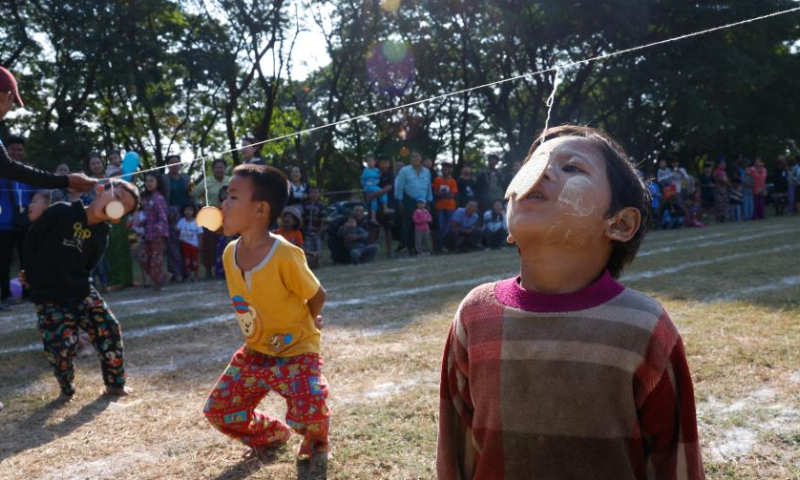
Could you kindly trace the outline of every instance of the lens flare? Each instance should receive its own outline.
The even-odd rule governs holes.
[[[366,69],[369,78],[376,87],[384,93],[398,96],[402,95],[413,85],[416,75],[415,63],[413,52],[404,42],[395,40],[389,40],[371,46],[366,56]]]

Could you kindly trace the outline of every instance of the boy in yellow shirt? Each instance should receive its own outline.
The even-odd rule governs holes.
[[[320,340],[322,320],[319,316],[327,294],[307,264],[303,250],[267,230],[283,210],[288,197],[288,180],[279,170],[264,165],[246,164],[235,168],[229,186],[228,197],[222,205],[224,235],[240,234],[240,238],[230,243],[222,255],[230,297],[246,343],[236,353],[209,396],[204,409],[205,416],[218,430],[250,447],[245,457],[256,457],[265,450],[288,442],[292,430],[304,437],[298,453],[298,472],[324,478],[327,459],[330,410],[326,404],[328,385],[321,372]],[[257,405],[271,390],[287,400],[286,423],[256,410]]]

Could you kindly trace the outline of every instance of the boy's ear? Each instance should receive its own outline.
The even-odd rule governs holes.
[[[607,225],[604,233],[607,238],[623,243],[627,242],[634,236],[641,226],[641,212],[637,209],[633,207],[625,207],[618,212],[607,221]]]
[[[270,210],[270,206],[269,202],[264,201],[260,201],[258,205],[256,212],[259,215],[263,215],[267,217],[268,218],[270,218],[271,214]]]

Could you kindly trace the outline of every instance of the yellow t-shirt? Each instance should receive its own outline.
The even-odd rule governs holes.
[[[321,332],[316,328],[307,303],[319,290],[320,283],[307,264],[303,250],[295,246],[278,236],[270,251],[259,265],[248,271],[241,271],[235,260],[235,253],[239,240],[232,241],[224,251],[223,260],[229,292],[238,321],[247,345],[252,349],[271,356],[288,357],[306,353],[320,353],[320,342]]]

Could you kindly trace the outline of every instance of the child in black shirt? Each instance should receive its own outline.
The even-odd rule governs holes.
[[[85,207],[80,202],[54,204],[45,210],[29,229],[25,239],[24,256],[26,268],[19,276],[30,289],[38,319],[38,329],[42,337],[45,353],[54,370],[63,395],[69,399],[75,394],[73,360],[77,350],[79,328],[86,331],[100,358],[106,393],[113,395],[126,395],[122,340],[120,326],[105,302],[90,283],[91,272],[105,251],[108,242],[109,226],[107,221],[113,221],[104,210],[111,201],[122,202],[125,215],[136,210],[139,200],[138,190],[131,184],[121,180],[113,180],[114,189],[107,189],[96,197],[90,205]]]

